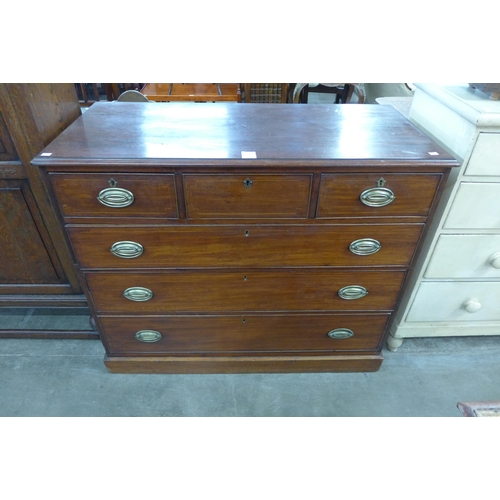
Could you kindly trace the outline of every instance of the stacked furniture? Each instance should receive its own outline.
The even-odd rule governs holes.
[[[432,84],[416,84],[416,90],[410,111],[410,119],[463,163],[450,178],[422,254],[388,337],[388,347],[395,351],[407,337],[500,335],[500,183],[500,102],[492,100],[488,96],[466,84],[444,86]]]
[[[150,101],[161,102],[196,101],[197,102],[217,102],[224,101],[241,102],[241,94],[240,85],[236,83],[147,83],[140,90]]]
[[[0,233],[0,307],[15,308],[86,308],[87,304],[77,277],[68,245],[50,200],[47,196],[39,171],[30,164],[31,159],[81,115],[74,84],[0,84],[0,220],[2,229]],[[0,337],[32,336],[97,338],[98,334],[89,327],[89,331],[16,330],[0,329]]]
[[[198,372],[373,371],[380,368],[387,327],[450,170],[459,163],[389,106],[247,104],[249,105],[176,103],[154,105],[113,102],[96,104],[34,159],[60,212],[105,350],[105,364],[112,372]]]
[[[245,95],[245,103],[286,103],[288,99],[289,84],[283,83],[244,83],[242,85]]]

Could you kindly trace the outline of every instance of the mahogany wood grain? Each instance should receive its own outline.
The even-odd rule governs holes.
[[[151,163],[181,166],[187,164],[192,166],[213,165],[235,167],[242,161],[242,152],[256,152],[256,160],[246,160],[251,165],[270,165],[270,160],[287,162],[289,166],[311,167],[318,164],[330,163],[331,168],[342,166],[381,166],[385,172],[393,166],[457,166],[457,161],[448,153],[415,127],[391,106],[369,105],[355,106],[310,104],[306,106],[273,104],[236,105],[231,103],[198,104],[194,103],[160,103],[145,106],[144,103],[102,102],[95,104],[42,152],[51,153],[50,157],[37,156],[33,163],[37,165],[88,165],[92,163],[114,165],[139,164],[144,167]],[[431,156],[428,152],[437,152],[438,156]]]
[[[6,181],[0,181],[0,226],[2,230],[0,234],[0,284],[22,284],[53,283],[59,281],[57,273],[45,248],[20,186],[5,187],[1,185]],[[15,231],[9,230],[4,228],[15,228]]]
[[[384,358],[380,353],[327,356],[244,356],[238,357],[210,356],[196,357],[192,356],[176,357],[170,356],[154,357],[129,357],[105,356],[104,362],[108,370],[112,373],[140,373],[198,374],[221,373],[256,373],[329,372],[375,372],[379,370]]]
[[[0,330],[0,338],[7,338],[52,339],[63,339],[86,340],[99,340],[100,336],[97,331],[87,330]]]
[[[368,175],[358,174],[348,175],[322,174],[317,214],[317,218],[332,218],[344,216],[364,216],[368,217],[391,216],[408,216],[427,215],[436,194],[437,188],[441,180],[441,174],[406,174]],[[390,189],[395,195],[394,201],[383,207],[368,207],[360,201],[360,194],[368,188],[376,188],[380,179],[384,179],[383,187]]]
[[[381,351],[388,323],[414,259],[449,170],[459,163],[396,111],[386,106],[285,105],[265,104],[97,103],[32,161],[45,175],[48,193],[65,207],[62,214],[78,263],[82,282],[107,354],[104,362],[110,371],[134,373],[187,373],[321,371],[376,371],[382,362]],[[82,185],[115,174],[134,191],[142,176],[155,181],[139,194],[128,212],[96,208],[97,184],[80,194]],[[390,206],[373,209],[360,204],[360,192],[380,183],[395,191],[396,198]],[[112,243],[138,240],[145,250],[137,259],[122,259],[110,253]],[[383,245],[379,253],[359,257],[349,252],[349,243],[360,238],[375,238]],[[147,287],[154,293],[150,301],[129,301],[122,293],[129,287]],[[339,298],[339,289],[351,285],[364,286],[369,293],[355,301]],[[136,343],[137,329],[156,329],[164,335],[157,344]],[[327,337],[329,329],[353,327],[354,338],[336,341]],[[168,186],[168,194],[153,194],[158,186]],[[78,181],[68,190],[68,178]],[[170,207],[165,213],[164,197]]]
[[[21,194],[24,199],[18,198],[18,208],[24,212],[24,222],[15,219],[13,214],[2,214],[7,225],[2,228],[11,245],[17,246],[19,250],[17,259],[8,257],[5,251],[0,274],[6,278],[4,282],[12,296],[13,302],[20,301],[29,294],[47,293],[47,301],[50,293],[53,307],[59,306],[58,295],[62,283],[66,283],[73,293],[80,295],[81,291],[65,236],[43,182],[41,172],[30,164],[33,157],[54,139],[81,114],[73,84],[22,84],[0,83],[0,177],[15,190],[22,183]],[[33,236],[28,236],[26,224],[31,225]],[[25,208],[21,209],[24,202]]]
[[[174,175],[124,174],[110,172],[106,174],[51,174],[52,182],[64,216],[81,217],[90,216],[113,217],[153,217],[175,219],[178,215],[174,179]],[[134,195],[134,201],[129,207],[115,208],[106,206],[98,201],[98,196],[101,191],[111,187],[112,180],[116,181],[116,187],[128,190]]]
[[[177,316],[103,317],[99,318],[111,354],[134,354],[203,353],[263,353],[277,351],[291,353],[295,351],[308,352],[330,352],[356,350],[376,350],[379,346],[389,315],[385,314],[365,314],[351,315],[339,314],[301,315],[293,314],[257,315],[252,313],[247,315],[229,316]],[[148,343],[139,341],[134,337],[137,331],[151,329],[161,333],[162,337],[158,342]],[[347,328],[354,332],[354,336],[346,339],[332,339],[327,335],[332,329]]]
[[[315,267],[327,267],[408,266],[423,228],[423,224],[347,225],[264,225],[242,224],[238,225],[198,226],[191,225],[147,226],[100,226],[72,225],[67,228],[78,261],[83,269],[107,268],[140,269],[148,268],[205,267],[254,267],[258,268],[310,266]],[[141,244],[145,251],[137,258],[120,258],[110,251],[112,245],[121,241],[131,241]],[[348,249],[352,242],[364,238],[376,239],[381,245],[381,250],[371,255],[356,255]]]
[[[10,134],[6,123],[3,114],[0,108],[0,162],[10,162],[18,160],[19,158],[12,139],[11,134]]]
[[[312,179],[312,175],[263,175],[253,172],[242,175],[184,175],[184,189],[187,218],[193,219],[202,218],[290,218],[307,218],[309,207],[309,203]]]
[[[333,311],[391,310],[394,306],[405,272],[401,271],[343,271],[306,269],[272,271],[242,269],[238,271],[185,271],[128,273],[106,272],[86,272],[85,276],[98,313],[125,313],[134,314],[199,312],[216,313],[242,311]],[[361,285],[370,292],[365,297],[355,300],[344,300],[336,293],[342,288],[350,285]],[[143,287],[152,291],[154,295],[152,299],[142,302],[131,301],[123,296],[123,292],[130,287]]]
[[[27,175],[23,165],[19,162],[14,162],[6,161],[4,162],[0,162],[0,179],[13,179],[17,180],[22,179],[26,179]]]

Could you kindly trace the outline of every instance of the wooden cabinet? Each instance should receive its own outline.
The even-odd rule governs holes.
[[[500,195],[500,102],[491,100],[488,96],[466,84],[448,85],[418,84],[410,111],[410,120],[462,161],[460,169],[455,169],[449,180],[425,244],[425,250],[416,264],[415,272],[403,298],[388,338],[388,347],[395,351],[406,337],[499,335],[500,330],[500,206],[498,202]]]
[[[73,84],[0,84],[0,246],[0,307],[86,307],[87,303],[74,268],[69,247],[57,215],[43,185],[39,170],[31,165],[30,160],[56,137],[81,114]],[[29,335],[29,331],[11,331],[0,329],[0,336]],[[97,336],[97,332],[81,334],[85,336]],[[56,333],[47,331],[47,336]]]
[[[379,369],[387,327],[450,169],[459,163],[390,107],[303,106],[270,104],[183,104],[97,103],[34,159],[60,212],[106,353],[105,364],[111,372],[164,372],[169,373],[327,371],[373,371]]]

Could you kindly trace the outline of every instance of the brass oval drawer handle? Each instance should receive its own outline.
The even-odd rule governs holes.
[[[359,299],[367,295],[368,291],[363,286],[357,285],[352,285],[341,288],[338,292],[339,297],[346,300],[354,300]]]
[[[110,249],[111,253],[118,257],[123,258],[136,258],[143,254],[144,249],[142,245],[138,243],[131,241],[120,241],[113,244]]]
[[[153,330],[139,330],[135,335],[135,337],[138,341],[148,343],[153,343],[159,341],[162,337],[161,333],[157,331]]]
[[[123,292],[123,296],[129,300],[141,302],[150,300],[154,295],[152,291],[146,288],[142,287],[130,287]]]
[[[349,250],[353,253],[357,255],[369,255],[373,254],[377,252],[381,249],[381,245],[379,241],[369,238],[364,238],[352,242],[349,246]]]
[[[97,198],[100,203],[108,207],[115,208],[121,208],[129,206],[134,202],[134,197],[133,193],[125,189],[119,188],[106,188],[100,192]]]
[[[354,332],[352,330],[345,328],[340,328],[332,330],[327,334],[329,338],[334,339],[346,339],[354,336]]]
[[[362,192],[360,196],[360,201],[367,206],[372,207],[382,207],[387,205],[393,202],[395,198],[393,191],[387,188],[383,187],[378,187],[374,188],[370,188]]]

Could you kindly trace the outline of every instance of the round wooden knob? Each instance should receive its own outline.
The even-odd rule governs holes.
[[[478,311],[482,307],[480,302],[476,299],[475,298],[471,298],[466,301],[463,305],[466,311],[470,313],[473,313]]]
[[[489,258],[489,262],[493,268],[494,267],[496,269],[500,269],[500,252],[496,252]]]

